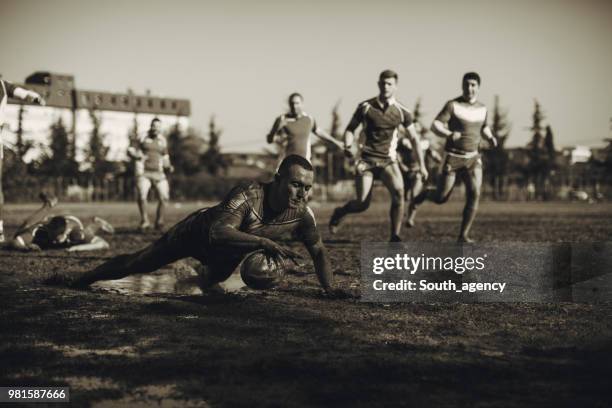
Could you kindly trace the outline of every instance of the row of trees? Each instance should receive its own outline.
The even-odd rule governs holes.
[[[102,121],[100,112],[93,110],[88,111],[92,126],[88,145],[85,151],[85,159],[81,163],[77,162],[72,140],[61,116],[49,128],[49,144],[41,149],[42,155],[26,164],[25,158],[29,151],[35,147],[34,143],[26,140],[23,124],[23,106],[19,112],[18,128],[16,134],[16,142],[9,152],[11,159],[10,167],[22,174],[41,175],[53,177],[76,177],[83,174],[87,174],[97,177],[104,177],[130,170],[128,164],[107,161],[109,148],[105,143],[106,134],[102,133]],[[204,170],[216,176],[227,168],[219,144],[222,130],[218,128],[214,116],[210,119],[207,137],[190,127],[185,133],[177,124],[172,127],[167,136],[169,150],[176,172],[180,174],[191,175]],[[128,134],[130,143],[137,143],[140,132],[136,118]]]

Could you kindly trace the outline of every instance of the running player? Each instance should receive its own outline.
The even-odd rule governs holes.
[[[150,228],[150,224],[147,209],[147,197],[152,185],[156,192],[159,200],[156,216],[155,229],[161,230],[163,228],[165,207],[169,199],[170,190],[165,171],[172,172],[173,168],[170,162],[166,138],[161,134],[161,120],[155,117],[151,122],[148,134],[134,146],[128,147],[128,155],[136,161],[135,171],[137,183],[137,202],[141,218],[140,229],[143,231]]]
[[[15,85],[10,82],[0,79],[0,243],[4,242],[5,239],[3,227],[3,212],[4,198],[2,185],[3,146],[2,133],[4,125],[4,111],[10,97],[20,99],[29,102],[36,103],[43,106],[45,102],[42,96],[35,92]]]
[[[295,154],[310,160],[311,156],[311,133],[341,149],[344,146],[322,129],[318,127],[314,118],[303,111],[303,98],[301,94],[297,93],[292,93],[288,98],[289,112],[281,115],[276,119],[270,131],[267,136],[267,143],[273,143],[276,135],[281,134],[286,140],[286,146],[284,156]]]
[[[443,167],[442,173],[435,189],[426,189],[413,200],[409,208],[409,219],[414,219],[414,214],[418,206],[428,199],[440,205],[448,200],[454,187],[457,175],[464,181],[466,190],[466,201],[458,242],[474,242],[469,236],[470,229],[475,218],[479,202],[482,180],[482,163],[478,149],[482,136],[495,147],[497,142],[487,124],[487,108],[477,98],[481,82],[480,76],[474,72],[468,72],[462,78],[462,96],[456,98],[447,102],[432,124],[432,131],[438,135],[446,138],[445,150],[447,155]]]
[[[299,255],[273,241],[292,231],[304,243],[312,258],[320,284],[328,293],[331,289],[333,277],[327,254],[317,229],[313,212],[305,203],[313,182],[313,166],[304,158],[297,155],[290,155],[283,160],[272,183],[249,182],[241,184],[234,188],[221,203],[213,207],[194,212],[167,231],[160,239],[138,252],[116,257],[90,271],[85,273],[72,283],[72,287],[85,287],[99,280],[119,279],[132,274],[152,272],[165,265],[186,257],[196,258],[204,265],[202,278],[204,287],[208,287],[227,279],[247,254],[262,249],[275,257],[295,259]]]
[[[37,251],[49,249],[66,249],[70,251],[90,251],[110,248],[109,244],[102,238],[96,235],[99,230],[110,234],[114,233],[114,228],[106,221],[98,217],[94,217],[91,223],[86,227],[79,218],[71,215],[60,215],[51,217],[46,214],[57,204],[57,198],[50,197],[41,192],[40,198],[44,201],[42,207],[26,218],[24,222],[19,226],[12,239],[6,243],[5,248],[26,251]]]
[[[365,135],[365,139],[360,159],[356,164],[356,188],[357,198],[340,207],[335,209],[329,223],[330,233],[335,233],[343,218],[348,214],[363,212],[369,207],[371,200],[371,194],[374,178],[380,178],[390,193],[392,200],[390,212],[391,226],[391,242],[401,242],[400,233],[404,209],[404,189],[402,175],[397,160],[398,130],[401,125],[405,126],[407,136],[413,145],[417,146],[419,142],[417,133],[413,122],[411,113],[394,98],[397,87],[398,75],[394,71],[386,70],[380,74],[378,83],[379,91],[379,96],[360,103],[345,131],[345,151],[350,152],[354,137],[354,133],[358,126],[362,124]],[[425,180],[428,175],[420,149],[415,149],[420,167],[419,171]]]
[[[409,203],[413,201],[416,196],[421,193],[427,180],[423,179],[420,170],[420,165],[412,145],[408,138],[402,138],[397,148],[398,157],[398,161],[403,177],[405,193],[405,200]],[[427,169],[430,174],[430,163],[440,163],[443,159],[438,152],[432,147],[430,142],[419,128],[421,124],[417,124],[417,130],[421,135],[419,144]],[[406,219],[406,227],[414,227],[414,221],[409,215]]]

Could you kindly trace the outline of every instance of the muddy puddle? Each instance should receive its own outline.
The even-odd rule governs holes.
[[[145,274],[133,275],[122,279],[109,281],[101,281],[92,285],[92,289],[130,295],[168,294],[189,295],[199,295],[203,293],[198,275],[194,268],[184,263],[176,263],[153,273]],[[217,292],[226,293],[238,292],[246,287],[237,271],[228,279],[212,289]]]

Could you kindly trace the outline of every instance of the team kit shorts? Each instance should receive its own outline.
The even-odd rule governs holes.
[[[143,199],[146,199],[152,186],[161,200],[169,200],[170,190],[168,180],[163,172],[146,172],[137,176],[137,189],[139,197]]]

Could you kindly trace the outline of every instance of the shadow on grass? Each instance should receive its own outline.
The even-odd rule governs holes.
[[[171,397],[180,400],[204,400],[215,406],[372,406],[405,405],[455,406],[486,399],[493,406],[511,406],[568,404],[586,406],[602,400],[608,390],[604,382],[610,366],[611,344],[589,349],[563,348],[544,350],[535,346],[515,355],[498,352],[487,355],[482,350],[455,344],[426,344],[407,331],[404,340],[384,339],[385,318],[378,325],[348,317],[346,313],[367,314],[381,313],[380,305],[322,299],[316,291],[299,289],[250,295],[164,296],[127,296],[38,287],[28,291],[1,287],[0,358],[2,366],[0,384],[16,386],[73,385],[71,400],[76,405],[88,405],[94,402],[122,398],[137,389],[154,385],[172,385]],[[98,386],[79,390],[77,378],[98,378]],[[444,313],[452,307],[416,308],[420,312]],[[394,308],[395,312],[406,312],[407,307]]]

